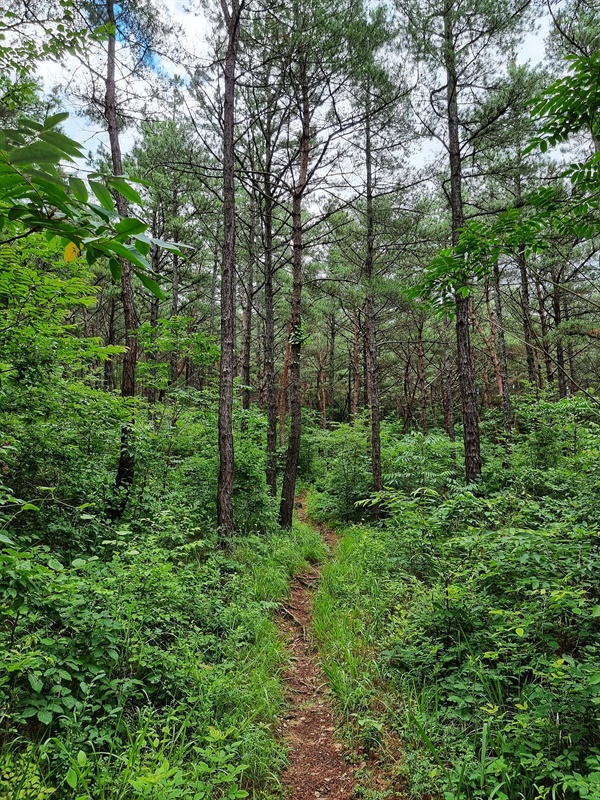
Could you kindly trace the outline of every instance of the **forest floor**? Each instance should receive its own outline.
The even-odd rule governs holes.
[[[313,596],[320,577],[320,567],[312,566],[310,570],[298,576],[292,582],[289,600],[282,608],[279,626],[285,638],[291,658],[291,665],[285,676],[288,712],[282,724],[282,737],[289,748],[289,766],[282,778],[289,793],[290,800],[352,800],[355,786],[354,769],[344,758],[343,746],[337,738],[332,701],[320,664],[319,655],[312,633],[312,616]],[[335,533],[324,526],[318,526],[329,549],[333,551],[337,544]],[[297,516],[306,523],[305,496],[297,498]]]

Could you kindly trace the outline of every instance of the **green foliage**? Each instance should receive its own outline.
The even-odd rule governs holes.
[[[401,733],[405,752],[404,772],[410,776],[413,795],[436,794],[454,800],[473,797],[536,800],[543,798],[596,797],[600,735],[600,673],[597,668],[600,654],[600,567],[597,543],[597,467],[600,442],[597,407],[588,398],[576,397],[556,403],[527,400],[518,407],[519,432],[513,436],[510,469],[501,468],[507,457],[486,444],[487,461],[483,482],[476,492],[456,485],[451,477],[452,449],[442,436],[407,436],[386,448],[397,453],[403,469],[394,480],[397,488],[377,498],[389,515],[383,528],[353,527],[346,531],[335,560],[326,569],[315,606],[326,671],[354,736],[362,737],[357,719],[375,719]]]

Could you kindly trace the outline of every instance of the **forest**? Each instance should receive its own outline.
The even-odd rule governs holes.
[[[598,0],[47,0],[5,0],[0,11],[0,800],[561,800],[600,799],[600,7]]]

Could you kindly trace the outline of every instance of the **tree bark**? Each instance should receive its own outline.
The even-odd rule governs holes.
[[[558,381],[559,396],[561,399],[567,397],[568,392],[565,367],[564,348],[560,330],[557,330],[556,349],[557,383]],[[560,283],[560,273],[554,269],[552,273],[553,291],[552,298],[554,322],[555,328],[559,329],[562,322],[562,293]]]
[[[300,87],[301,91],[302,126],[300,163],[298,179],[294,187],[292,203],[293,245],[293,284],[291,310],[290,358],[290,431],[285,471],[283,481],[279,520],[283,528],[291,528],[292,522],[301,436],[301,406],[302,400],[300,366],[300,358],[302,343],[302,319],[301,315],[303,250],[302,202],[307,183],[310,148],[310,105],[305,62],[303,58],[301,65]]]
[[[379,387],[377,361],[376,325],[373,290],[373,281],[375,254],[375,240],[373,194],[373,171],[371,137],[370,99],[369,94],[370,89],[368,85],[367,93],[365,132],[366,200],[366,253],[364,273],[366,289],[365,312],[366,376],[367,393],[371,422],[371,453],[373,484],[375,491],[383,491],[381,454]]]
[[[506,342],[504,329],[502,301],[500,290],[500,271],[497,261],[494,265],[493,281],[495,313],[497,326],[497,342],[501,384],[501,394],[504,430],[507,435],[511,434],[512,424],[512,414],[508,378],[508,372]]]
[[[536,385],[536,373],[535,352],[533,346],[533,325],[531,315],[528,272],[524,246],[520,246],[517,255],[517,260],[520,272],[521,290],[521,306],[528,375],[528,380],[532,385]]]
[[[253,296],[255,244],[255,203],[253,197],[249,208],[251,216],[250,225],[248,267],[246,277],[246,284],[243,299],[242,322],[241,364],[242,396],[242,408],[249,411],[251,398],[251,361]]]
[[[125,326],[126,348],[123,358],[121,393],[122,397],[126,398],[135,396],[136,386],[136,370],[138,350],[135,332],[139,325],[133,290],[133,273],[131,264],[125,260],[121,260],[121,292]],[[107,67],[105,87],[105,113],[112,165],[114,175],[123,175],[123,169],[119,135],[116,90],[116,58],[115,5],[114,0],[106,0],[107,21],[111,27],[107,40]],[[133,424],[122,425],[121,433],[119,461],[115,480],[115,487],[119,495],[109,514],[114,521],[121,518],[125,510],[135,472],[135,456],[133,450]],[[115,201],[117,210],[121,217],[127,217],[127,203],[124,197],[117,192]]]
[[[467,484],[475,482],[481,477],[481,459],[479,425],[479,420],[469,326],[469,298],[457,290],[455,299],[456,311],[456,330],[459,382],[461,398],[465,455],[465,476]],[[452,2],[447,0],[444,13],[445,62],[447,82],[447,115],[449,140],[450,188],[450,199],[452,219],[452,245],[457,246],[461,230],[464,226],[464,216],[462,190],[462,174],[457,87],[456,56],[454,46],[452,15]]]
[[[266,479],[271,497],[277,497],[277,407],[275,373],[275,332],[274,309],[273,262],[273,203],[270,170],[270,154],[267,158],[264,180],[263,235],[264,239],[264,291],[265,313],[264,362],[265,382],[265,391],[267,418],[266,453]],[[283,429],[285,432],[285,405],[284,408],[284,425]]]
[[[218,423],[219,467],[217,502],[217,522],[220,547],[224,546],[234,533],[233,491],[234,469],[233,414],[233,395],[235,364],[235,189],[234,179],[235,161],[234,145],[236,64],[241,12],[245,1],[231,0],[231,9],[225,0],[221,0],[222,11],[227,27],[227,49],[224,68],[223,144],[223,239],[221,273],[221,346]]]

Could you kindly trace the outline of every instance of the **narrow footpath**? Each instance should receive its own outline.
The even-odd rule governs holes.
[[[291,666],[285,676],[289,712],[282,724],[282,736],[290,750],[289,756],[290,764],[283,777],[284,784],[288,790],[290,800],[351,800],[355,786],[354,769],[344,760],[342,744],[336,738],[334,717],[331,700],[319,661],[318,651],[312,640],[312,609],[314,592],[320,577],[320,568],[312,566],[310,570],[296,577],[292,582],[290,597],[282,609],[279,626],[286,639],[291,658]],[[336,541],[334,533],[322,526],[321,531],[324,540],[330,549],[335,547]],[[305,497],[297,498],[298,516],[305,522]]]

